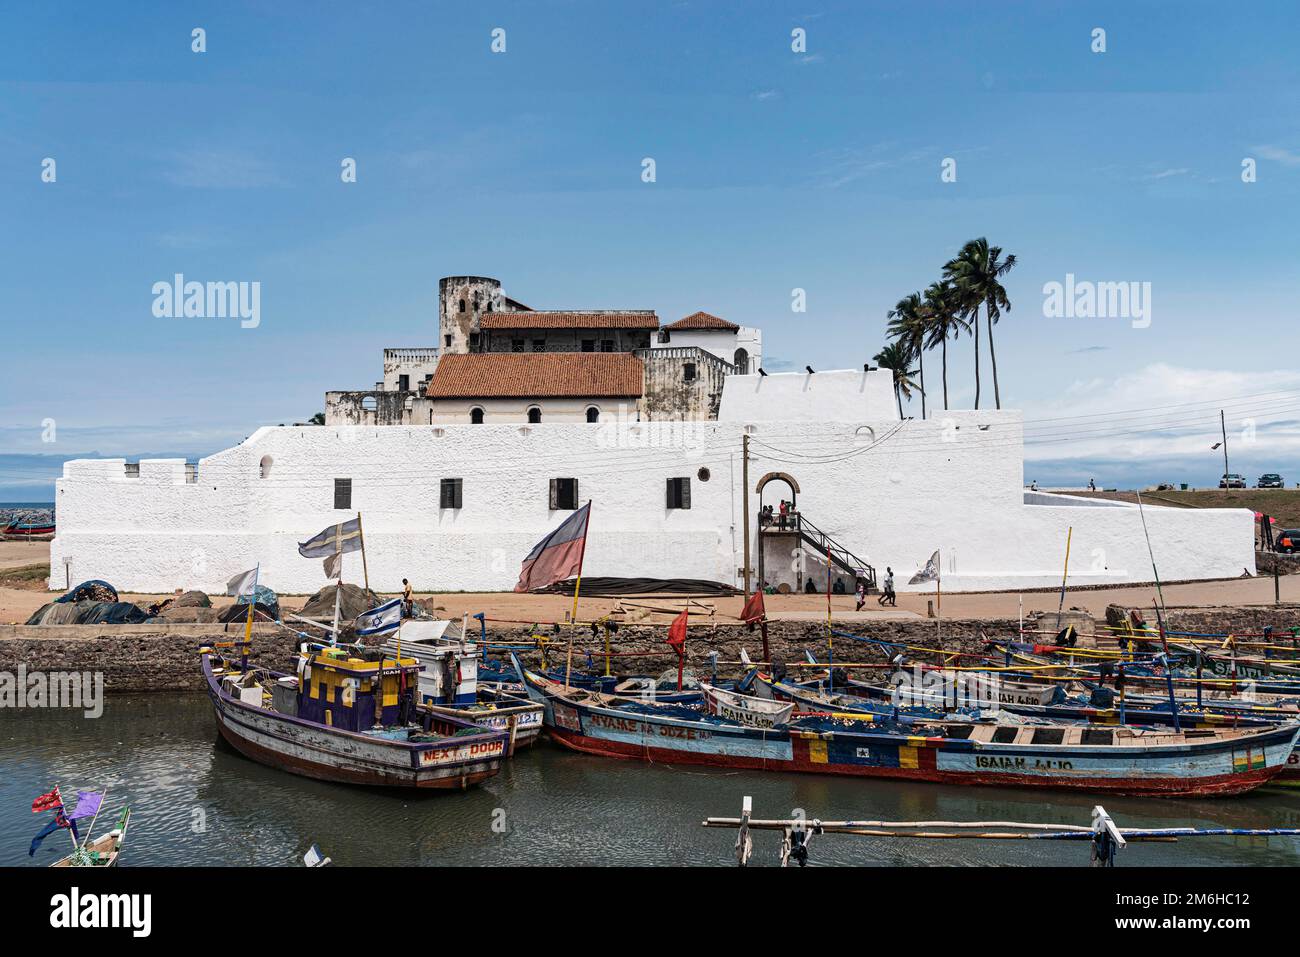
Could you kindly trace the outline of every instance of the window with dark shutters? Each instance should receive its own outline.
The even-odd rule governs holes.
[[[463,480],[459,478],[443,478],[440,482],[440,508],[447,509],[458,509],[462,507],[462,486]]]
[[[670,509],[687,509],[691,508],[690,497],[690,481],[688,477],[676,477],[667,479],[666,507]]]
[[[576,510],[578,506],[578,482],[576,478],[554,478],[550,480],[549,504],[550,510]]]
[[[336,478],[334,481],[334,509],[350,509],[352,497],[352,480],[349,478]]]

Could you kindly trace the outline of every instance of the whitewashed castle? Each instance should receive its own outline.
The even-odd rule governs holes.
[[[945,411],[928,420],[898,419],[890,374],[861,363],[849,370],[767,374],[759,331],[701,311],[664,325],[653,310],[534,310],[504,295],[496,279],[460,276],[440,281],[439,340],[435,346],[384,350],[383,379],[368,390],[327,392],[325,426],[268,427],[193,466],[179,459],[70,461],[57,485],[58,532],[51,546],[52,584],[102,577],[124,591],[222,590],[229,576],[260,562],[262,582],[283,593],[310,593],[325,584],[320,561],[300,558],[296,545],[331,523],[362,514],[371,586],[395,592],[406,577],[420,590],[508,591],[531,546],[581,503],[593,502],[585,575],[701,579],[742,585],[746,497],[749,509],[751,581],[794,590],[876,578],[891,566],[900,588],[939,549],[945,591],[1008,589],[1059,585],[1067,528],[1072,528],[1071,584],[1109,584],[1150,580],[1150,560],[1135,506],[1024,490],[1022,417],[1018,411]],[[1147,506],[1146,519],[1163,580],[1233,577],[1254,569],[1253,514],[1247,509],[1195,510]],[[798,518],[769,525],[762,509],[793,499]],[[360,558],[348,555],[344,579],[361,580]],[[748,437],[748,496],[742,479]]]

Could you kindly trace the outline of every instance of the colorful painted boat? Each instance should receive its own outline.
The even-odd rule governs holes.
[[[53,867],[111,867],[116,865],[126,838],[131,812],[129,805],[121,811],[113,828],[107,833],[96,839],[88,839],[71,854],[49,865]]]
[[[517,668],[531,698],[545,706],[547,731],[557,742],[576,751],[617,758],[719,767],[893,778],[947,783],[1047,787],[1123,794],[1181,796],[1233,795],[1252,790],[1280,774],[1300,732],[1300,722],[1262,729],[1219,729],[1176,732],[1163,729],[1008,726],[953,722],[921,735],[896,722],[863,720],[857,715],[822,715],[803,717],[776,728],[751,728],[684,706],[621,701],[593,691],[570,689],[518,664]]]
[[[54,535],[56,527],[53,522],[24,522],[12,521],[6,525],[0,528],[0,535],[9,536],[33,536]]]
[[[420,665],[411,658],[394,659],[371,654],[361,657],[341,647],[323,648],[300,656],[298,674],[290,675],[250,667],[203,649],[202,669],[221,736],[244,756],[281,770],[331,782],[414,788],[464,789],[498,773],[509,740],[505,732],[485,729],[454,717],[426,714],[419,724],[408,719],[415,714],[414,694]]]
[[[535,742],[540,736],[543,728],[541,708],[521,693],[517,695],[479,684],[479,656],[477,643],[444,637],[451,622],[407,619],[400,623],[400,643],[396,637],[383,646],[386,654],[397,656],[398,652],[419,662],[418,687],[419,710],[459,719],[489,730],[505,732],[508,736],[507,754]]]

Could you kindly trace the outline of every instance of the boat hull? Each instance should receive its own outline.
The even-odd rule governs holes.
[[[1149,776],[1118,773],[1106,776],[1083,772],[1067,781],[1055,776],[1002,769],[984,771],[840,763],[815,759],[809,752],[780,755],[721,754],[609,740],[549,727],[548,734],[560,744],[575,751],[610,758],[734,769],[844,775],[953,784],[972,784],[985,786],[1042,787],[1129,796],[1161,795],[1172,797],[1221,797],[1245,793],[1267,783],[1278,774],[1275,769],[1201,776],[1192,781],[1180,777],[1156,778]]]
[[[548,731],[558,743],[577,751],[609,757],[754,770],[770,770],[949,783],[1052,788],[1127,795],[1222,796],[1247,792],[1278,776],[1290,756],[1300,725],[1287,725],[1238,736],[1176,744],[1127,746],[1002,744],[951,737],[913,735],[894,730],[858,730],[870,726],[856,722],[844,725],[852,730],[806,730],[797,724],[770,729],[756,729],[674,713],[631,710],[560,694],[534,675],[523,673],[531,696],[545,704]]]
[[[497,774],[506,751],[506,736],[496,732],[442,739],[436,742],[413,744],[334,729],[241,702],[222,692],[205,657],[204,670],[220,736],[244,756],[263,764],[302,776],[335,783],[425,789],[466,789]]]

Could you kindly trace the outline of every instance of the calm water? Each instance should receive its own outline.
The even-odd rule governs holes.
[[[26,847],[44,819],[30,813],[30,801],[57,782],[68,796],[78,787],[110,787],[103,826],[127,800],[134,809],[123,865],[295,865],[314,841],[339,864],[414,865],[599,864],[729,865],[734,832],[700,828],[704,816],[738,816],[742,795],[751,794],[757,817],[784,817],[797,807],[823,819],[966,820],[1002,819],[1087,824],[1094,798],[1058,793],[699,769],[604,760],[565,752],[545,743],[522,753],[486,785],[467,793],[412,795],[321,783],[264,768],[219,743],[206,695],[109,697],[102,719],[87,722],[74,712],[0,712],[0,865],[30,865]],[[823,835],[811,845],[814,864],[1087,864],[1087,844],[1019,841],[908,841]],[[1300,826],[1300,794],[1272,790],[1231,800],[1105,799],[1108,810],[1123,826]],[[1134,845],[1119,854],[1123,865],[1294,865],[1300,862],[1300,838],[1202,838],[1171,844]],[[755,834],[755,864],[774,863],[779,835]],[[35,861],[46,864],[66,851],[68,837],[61,833],[49,836]],[[492,829],[504,812],[506,833]]]

